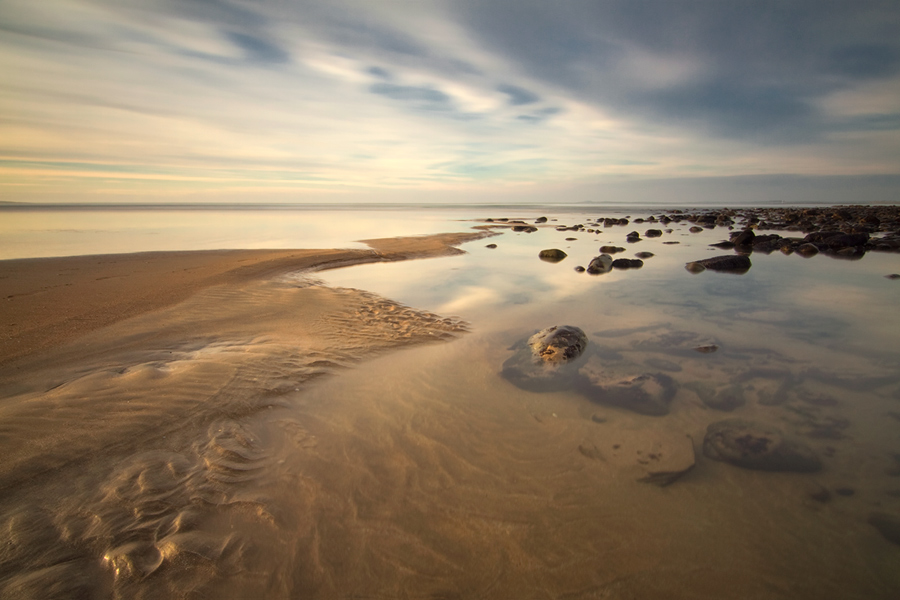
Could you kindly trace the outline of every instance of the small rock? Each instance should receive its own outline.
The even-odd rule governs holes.
[[[574,268],[575,271],[581,273],[586,271],[585,267],[579,265]]]
[[[600,250],[601,253],[613,254],[623,252],[626,248],[608,245],[607,245],[601,247]]]
[[[693,273],[700,272],[705,269],[727,272],[738,273],[744,273],[752,267],[749,257],[742,255],[725,255],[691,262],[686,264],[686,269]]]
[[[535,221],[536,224],[546,223],[548,221],[547,217],[544,216],[537,218]]]
[[[688,230],[692,233],[698,233],[703,231],[703,228],[698,226],[693,226]]]
[[[621,258],[613,261],[611,267],[617,269],[640,269],[643,265],[643,261],[636,259],[629,259]]]
[[[639,252],[635,254],[635,256],[640,259],[646,259],[650,258],[654,256],[654,253],[650,252]]]
[[[540,251],[539,258],[544,261],[556,263],[561,261],[567,257],[567,255],[564,251],[557,249],[547,249]]]
[[[607,254],[601,254],[601,255],[592,259],[587,268],[587,272],[590,274],[602,274],[607,273],[611,270],[613,261],[612,257]]]
[[[493,243],[486,245],[486,248],[493,249],[497,248],[497,244]]]
[[[639,482],[652,484],[664,487],[671,484],[688,472],[696,465],[696,458],[693,441],[689,436],[682,436],[675,434],[664,437],[648,451],[644,453],[648,460],[643,465],[645,476],[638,478]]]
[[[708,426],[703,445],[703,454],[709,458],[749,469],[771,471],[815,472],[821,469],[821,461],[811,448],[799,441],[784,434],[777,428],[757,422],[736,418],[717,422]]]
[[[898,274],[894,273],[896,274],[891,274],[884,276],[889,279],[894,280],[900,279],[900,274]]]
[[[878,530],[884,538],[895,544],[900,545],[900,516],[879,512],[873,512],[868,517],[867,522]]]
[[[649,238],[652,238],[661,237],[663,233],[661,230],[657,229],[650,229],[646,231],[644,235]]]
[[[805,243],[798,246],[795,251],[796,253],[805,258],[807,258],[818,254],[819,250],[814,244],[809,243]]]

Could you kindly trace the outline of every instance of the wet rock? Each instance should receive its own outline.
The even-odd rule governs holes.
[[[673,379],[667,375],[656,373],[624,374],[620,371],[606,369],[596,362],[590,362],[578,372],[583,378],[580,383],[581,392],[593,402],[622,408],[645,415],[660,416],[668,414],[670,404],[676,392],[676,385]]]
[[[749,469],[771,471],[815,472],[821,469],[821,461],[813,450],[801,442],[782,433],[779,429],[762,423],[736,418],[717,422],[709,425],[703,444],[703,454],[709,458]]]
[[[663,233],[661,230],[657,229],[649,229],[644,233],[645,237],[650,238],[652,238],[661,237]]]
[[[516,225],[512,227],[513,232],[518,232],[533,233],[539,230],[535,227],[527,225]]]
[[[638,269],[642,267],[644,263],[638,259],[630,259],[620,258],[612,261],[611,267],[617,269]]]
[[[634,231],[627,234],[626,238],[626,242],[631,243],[642,241],[639,233],[635,231]]]
[[[888,279],[895,280],[900,279],[900,274],[895,274],[897,273],[893,274],[886,275],[884,276]]]
[[[574,268],[575,271],[581,273],[586,271],[585,267],[579,265]]]
[[[496,249],[498,244],[492,243],[487,245],[484,247],[491,249]]]
[[[601,255],[592,259],[587,268],[587,273],[592,274],[600,274],[607,273],[611,270],[613,261],[612,257],[607,254],[601,254]]]
[[[660,439],[648,451],[642,452],[642,457],[639,461],[645,472],[643,476],[638,478],[639,482],[652,484],[664,487],[673,483],[695,467],[696,461],[693,441],[689,436],[674,434],[665,435],[661,434]]]
[[[688,230],[692,233],[698,233],[703,231],[703,228],[698,226],[693,226]]]
[[[639,252],[635,254],[635,256],[640,259],[646,259],[650,258],[654,256],[654,253],[650,252]]]
[[[563,251],[559,249],[547,249],[540,251],[539,256],[540,259],[547,262],[559,262],[566,258],[567,254]]]
[[[867,522],[878,530],[885,539],[895,544],[900,545],[900,516],[881,512],[873,512],[868,517]]]
[[[693,273],[700,272],[706,269],[725,272],[738,273],[744,273],[748,271],[752,265],[749,257],[742,255],[724,255],[691,262],[686,264],[686,268]]]
[[[709,244],[709,246],[721,249],[731,249],[735,248],[735,244],[730,241],[716,242],[718,243]]]
[[[809,243],[803,243],[796,248],[795,252],[803,257],[810,257],[816,255],[819,251],[818,247],[813,244]]]
[[[548,221],[547,217],[543,216],[538,218],[535,221],[536,224],[540,224],[545,223]]]
[[[753,247],[755,238],[756,236],[753,230],[748,229],[735,234],[731,238],[731,240],[736,247],[747,248]]]
[[[600,250],[601,253],[612,254],[623,252],[626,248],[608,245],[607,245],[601,247]]]
[[[515,354],[506,360],[501,367],[501,375],[515,385],[523,389],[534,391],[548,391],[565,389],[573,386],[580,362],[576,361],[583,353],[588,341],[584,332],[578,327],[564,325],[547,328],[533,335],[524,343],[517,344]]]

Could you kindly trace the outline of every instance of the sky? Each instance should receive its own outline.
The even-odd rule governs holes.
[[[900,202],[900,3],[896,0],[697,0],[547,1],[525,0],[250,0],[1,0],[0,11],[0,200],[32,202],[526,202],[556,203],[657,201],[737,204],[760,202]]]

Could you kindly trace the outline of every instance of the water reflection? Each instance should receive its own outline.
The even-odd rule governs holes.
[[[897,271],[895,255],[869,253],[863,261],[753,253],[753,267],[743,275],[685,272],[685,263],[724,253],[707,245],[723,238],[724,228],[688,232],[689,224],[672,224],[671,233],[628,244],[629,228],[612,226],[595,233],[543,229],[502,235],[465,245],[468,255],[316,272],[332,288],[360,288],[397,301],[326,287],[294,278],[243,290],[218,290],[126,329],[106,332],[54,390],[20,393],[3,406],[7,466],[31,460],[39,477],[10,480],[0,506],[8,542],[0,554],[10,596],[248,597],[894,598],[899,590],[898,548],[882,535],[900,514],[900,320],[895,312],[897,283],[882,276]],[[515,385],[500,372],[522,347],[517,343],[551,324],[581,327],[589,342],[570,379],[548,391]],[[594,275],[579,273],[605,244],[652,254],[642,268]],[[778,466],[789,447],[805,469],[758,469],[759,461],[777,447]],[[411,338],[453,340],[441,344],[415,346],[362,362],[374,345],[382,352]],[[569,256],[558,264],[539,260],[539,251],[557,247]],[[340,299],[337,313],[316,312],[315,297]],[[731,460],[736,447],[753,458],[743,468]],[[585,222],[588,215],[565,215],[559,223]],[[89,421],[85,416],[101,400],[104,413]]]

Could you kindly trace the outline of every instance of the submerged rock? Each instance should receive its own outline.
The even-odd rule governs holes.
[[[879,512],[873,512],[868,517],[867,522],[876,528],[882,535],[886,539],[895,544],[900,545],[900,516]]]
[[[588,341],[584,332],[578,327],[564,325],[550,327],[533,335],[524,343],[519,344],[516,353],[504,362],[501,369],[501,375],[519,388],[534,391],[553,391],[572,387],[577,374],[578,365],[572,362],[583,354]]]
[[[676,392],[676,384],[672,378],[662,373],[623,373],[614,369],[608,369],[595,362],[586,364],[579,372],[582,377],[579,390],[592,401],[597,403],[619,407],[644,415],[659,416],[668,414],[670,404]]]
[[[659,440],[650,451],[643,453],[639,463],[643,466],[644,476],[637,478],[639,482],[652,484],[664,487],[671,484],[695,467],[696,460],[693,441],[688,435],[671,434],[661,435]]]
[[[703,454],[709,458],[749,469],[771,471],[815,472],[821,469],[821,461],[814,451],[803,443],[784,434],[777,428],[764,424],[744,419],[736,418],[717,422],[709,425],[703,444]]]
[[[567,254],[563,251],[558,249],[547,249],[540,251],[539,258],[544,261],[551,262],[559,262],[566,258]]]
[[[691,262],[686,264],[686,269],[693,273],[701,272],[706,269],[736,273],[744,273],[750,269],[752,264],[748,256],[742,255],[724,255]]]

